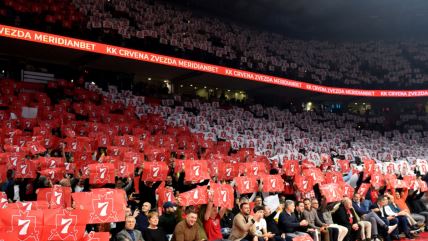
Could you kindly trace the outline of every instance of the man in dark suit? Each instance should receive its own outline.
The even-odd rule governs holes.
[[[401,231],[403,231],[406,235],[406,237],[410,239],[414,239],[413,235],[411,234],[409,228],[405,226],[409,224],[404,222],[406,221],[401,221],[395,217],[391,216],[388,216],[386,211],[385,210],[385,206],[388,205],[388,200],[386,196],[382,195],[378,197],[376,204],[374,204],[369,208],[373,211],[388,225],[398,225],[399,226]],[[396,229],[390,233],[389,234],[387,230],[381,228],[380,232],[381,236],[383,236],[385,241],[390,241],[391,239],[398,240],[399,238],[399,231]]]
[[[125,228],[116,235],[116,240],[119,241],[128,241],[126,240],[135,241],[144,241],[142,237],[142,233],[138,230],[134,230],[136,222],[135,217],[131,216],[127,216],[125,222]]]
[[[305,220],[299,221],[296,216],[294,210],[295,212],[295,206],[294,202],[290,200],[286,200],[285,205],[285,210],[280,214],[278,222],[279,228],[283,238],[287,237],[287,239],[290,239],[300,235],[304,235],[305,233],[299,231],[300,226],[301,227],[307,227],[309,223]]]
[[[355,241],[357,238],[360,231],[360,228],[358,224],[359,218],[358,216],[352,207],[352,202],[349,198],[345,198],[340,205],[336,212],[333,214],[333,218],[334,222],[347,228],[348,228],[348,233],[344,240],[345,241]]]

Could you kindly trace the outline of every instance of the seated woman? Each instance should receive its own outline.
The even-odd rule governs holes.
[[[156,212],[149,212],[148,215],[148,219],[149,225],[143,234],[143,237],[145,241],[167,241],[166,234],[164,230],[160,227],[158,227],[159,219],[159,214]]]

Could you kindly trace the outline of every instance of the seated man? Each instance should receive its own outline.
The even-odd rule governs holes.
[[[399,225],[401,231],[405,233],[407,238],[412,239],[413,239],[413,235],[410,234],[410,229],[409,231],[408,223],[406,218],[402,219],[399,219],[393,216],[387,214],[385,208],[388,204],[388,200],[386,196],[380,195],[377,200],[377,203],[374,204],[369,208],[373,211],[388,225],[393,225],[398,224],[398,227]],[[382,230],[381,234],[384,238],[385,240],[390,241],[392,237],[392,239],[399,239],[399,235],[398,237],[399,232],[398,230],[394,230],[391,234],[391,235],[384,230]]]
[[[399,229],[407,235],[408,232],[409,234],[412,227],[412,223],[416,224],[416,221],[411,217],[409,213],[404,212],[399,209],[394,202],[394,200],[393,196],[389,194],[384,194],[387,198],[387,204],[384,206],[384,210],[388,216],[396,217],[397,218],[399,222]],[[413,229],[417,230],[419,228],[415,225]],[[401,223],[402,225],[401,227],[400,225]]]
[[[131,216],[127,216],[125,222],[125,229],[119,232],[116,236],[116,240],[119,241],[143,241],[142,235],[140,231],[139,230],[135,230],[135,226],[136,222],[135,217]]]
[[[369,211],[369,207],[366,207],[362,201],[361,195],[357,193],[355,193],[353,197],[352,204],[353,207],[356,212],[363,220],[368,221],[370,222],[372,227],[371,232],[372,230],[372,236],[375,240],[379,235],[378,231],[378,227],[381,228],[388,230],[388,233],[390,233],[397,227],[395,226],[390,226],[386,225],[384,221],[374,212],[370,210]]]
[[[279,218],[278,223],[282,238],[293,238],[300,235],[305,235],[306,233],[299,231],[299,228],[306,227],[308,226],[308,222],[306,220],[298,221],[298,220],[295,214],[295,206],[294,202],[290,200],[286,200],[284,210],[280,215]]]
[[[254,225],[250,228],[251,233],[254,237],[253,236],[253,241],[266,241],[271,239],[272,240],[275,235],[274,234],[267,231],[267,225],[266,220],[262,217],[264,217],[264,207],[262,206],[257,206],[253,208],[254,216]]]
[[[401,192],[397,191],[394,189],[392,189],[391,193],[394,198],[394,202],[400,209],[401,210],[410,213],[412,218],[417,222],[420,223],[425,224],[425,226],[428,226],[428,213],[423,213],[422,211],[422,214],[418,213],[411,213],[411,212],[407,204],[406,205],[406,200],[408,196],[409,190],[408,188],[404,188]]]
[[[317,213],[316,209],[312,208],[312,203],[310,199],[304,199],[304,210],[303,215],[304,213],[304,218],[309,222],[308,227],[317,230],[317,233],[322,235],[324,241],[328,241],[330,240],[329,236],[328,225],[320,220]],[[335,237],[336,236],[335,240],[337,240],[338,232],[338,230],[334,228],[330,228],[336,233]],[[316,240],[320,240],[320,236],[319,238],[317,234]]]
[[[200,241],[199,234],[199,225],[197,224],[198,214],[194,207],[190,206],[188,207],[187,207],[185,211],[186,215],[185,219],[181,221],[176,225],[171,241]]]
[[[358,224],[359,220],[358,216],[352,207],[352,202],[349,198],[345,198],[340,205],[338,209],[334,212],[333,217],[334,222],[338,224],[347,228],[348,228],[348,233],[344,240],[347,241],[355,241],[360,233],[360,228]]]
[[[419,227],[417,224],[416,220],[411,216],[410,212],[405,211],[400,209],[397,204],[396,204],[394,195],[393,195],[386,193],[385,196],[387,196],[388,200],[388,204],[385,208],[388,213],[390,214],[395,213],[392,215],[398,216],[402,216],[406,217],[412,229],[415,230],[419,229]]]
[[[273,213],[268,206],[264,206],[264,217],[266,221],[267,225],[267,231],[274,234],[274,237],[275,241],[283,241],[283,239],[281,237],[281,233],[278,226],[277,222],[275,220],[275,216],[277,216],[278,212],[282,212],[281,205],[280,205],[277,210],[276,209]]]
[[[328,224],[328,228],[334,228],[338,230],[338,235],[337,239],[333,239],[339,241],[343,241],[347,235],[348,231],[349,230],[345,227],[341,225],[335,224],[333,220],[332,215],[336,210],[336,205],[338,209],[338,204],[334,205],[334,203],[327,205],[327,203],[325,197],[322,197],[321,202],[321,207],[319,204],[317,200],[316,199],[312,200],[312,205],[317,211],[318,216],[322,222]]]
[[[229,238],[229,240],[246,241],[252,241],[253,237],[250,232],[250,228],[252,227],[255,222],[253,218],[253,217],[250,216],[250,207],[249,203],[243,202],[244,203],[240,203],[239,208],[240,208],[240,212],[234,217],[233,224]]]

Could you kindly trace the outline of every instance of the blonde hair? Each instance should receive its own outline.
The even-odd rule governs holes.
[[[149,212],[147,216],[148,218],[149,219],[150,219],[156,216],[159,217],[159,216],[158,212],[152,211],[154,212]]]

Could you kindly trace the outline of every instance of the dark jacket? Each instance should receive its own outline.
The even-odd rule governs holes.
[[[297,218],[295,214],[295,213],[288,214],[288,213],[284,211],[280,214],[278,223],[281,233],[293,233],[297,231],[300,226],[300,223]]]
[[[275,222],[274,218],[278,212],[274,211],[267,217],[265,217],[266,222],[267,226],[267,231],[277,235],[281,235],[281,233],[276,222]]]
[[[343,204],[341,204],[338,209],[333,215],[333,218],[334,222],[340,225],[344,226],[348,228],[348,230],[352,230],[352,225],[359,222],[359,217],[355,211],[356,210],[351,209],[352,220],[352,224],[350,221],[350,216],[346,210]]]
[[[361,216],[368,213],[370,212],[364,208],[364,204],[363,204],[360,202],[359,206],[356,202],[353,201],[352,204],[353,208],[358,215]]]

